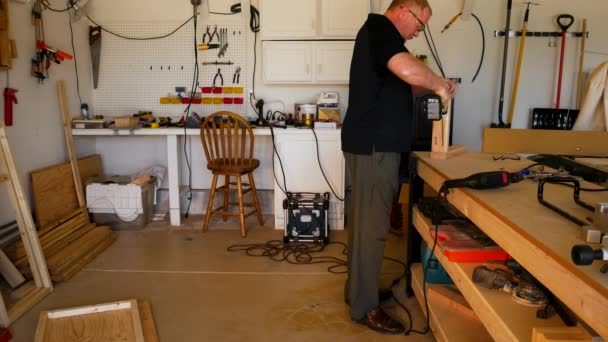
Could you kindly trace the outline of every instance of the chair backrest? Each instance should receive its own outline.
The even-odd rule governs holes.
[[[254,138],[253,131],[247,121],[240,116],[234,113],[225,111],[221,111],[208,116],[202,124],[200,130],[201,139],[208,165],[212,165],[221,161],[221,164],[227,166],[251,166],[253,163],[253,158]]]

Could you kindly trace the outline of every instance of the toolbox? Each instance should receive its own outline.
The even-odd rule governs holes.
[[[509,254],[505,252],[502,248],[496,245],[489,237],[473,224],[468,222],[457,220],[447,221],[437,226],[438,235],[437,240],[437,246],[450,262],[483,262],[492,260],[503,261],[510,259]],[[431,229],[431,237],[435,239],[435,229]]]
[[[285,223],[284,242],[312,242],[329,243],[329,238],[328,211],[329,207],[329,193],[292,193],[288,192],[287,197],[283,202],[283,207],[285,211]]]

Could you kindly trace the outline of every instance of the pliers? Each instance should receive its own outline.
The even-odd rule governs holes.
[[[240,81],[240,76],[241,66],[237,67],[233,76],[233,84],[238,84]]]
[[[203,35],[202,39],[202,43],[211,43],[214,37],[217,37],[219,41],[219,36],[217,32],[217,25],[214,26],[214,29],[212,33],[210,31],[210,26],[208,25],[207,24],[206,31]],[[204,39],[209,36],[209,40],[207,41]]]
[[[216,82],[219,75],[220,82],[220,86],[222,86],[224,85],[224,81],[223,77],[221,73],[221,68],[218,68],[218,70],[215,76],[214,75],[213,83],[213,87],[217,86],[216,85]]]

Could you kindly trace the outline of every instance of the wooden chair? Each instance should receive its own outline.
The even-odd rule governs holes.
[[[200,134],[202,143],[207,161],[207,168],[212,171],[213,177],[205,219],[202,232],[207,232],[211,214],[221,214],[225,222],[229,216],[240,216],[241,233],[242,237],[246,236],[244,218],[256,213],[260,225],[264,224],[252,173],[260,164],[259,160],[253,159],[254,137],[252,129],[244,119],[235,113],[223,111],[215,113],[205,119],[201,127]],[[223,206],[213,210],[214,197],[217,190],[224,193]],[[253,193],[253,203],[243,203],[243,195],[249,192]],[[238,194],[238,202],[230,202],[228,196],[234,192]],[[223,175],[225,177],[224,186],[217,187],[218,177]],[[243,183],[241,179],[242,175],[247,175],[250,183]],[[244,207],[255,207],[250,213],[245,213]],[[238,212],[227,210],[232,206],[238,206]],[[236,182],[230,182],[230,177],[236,177]],[[236,188],[231,188],[230,185],[236,185]]]

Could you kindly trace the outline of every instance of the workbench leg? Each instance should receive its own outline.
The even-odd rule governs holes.
[[[179,156],[178,144],[176,135],[167,135],[167,147],[168,169],[169,196],[170,218],[170,224],[173,226],[180,226],[181,224],[180,208],[179,189],[179,181],[178,154]]]

